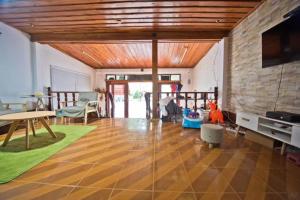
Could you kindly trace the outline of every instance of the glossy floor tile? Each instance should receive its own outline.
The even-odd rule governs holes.
[[[279,155],[279,153],[247,140],[243,136],[235,137],[229,133],[225,134],[223,143],[217,148],[211,149],[199,139],[200,130],[184,129],[179,124],[155,122],[140,119],[101,119],[91,123],[91,125],[97,125],[97,129],[88,134],[64,149],[9,183],[0,185],[0,199],[19,199],[23,200],[32,199],[62,199],[111,200],[116,199],[157,200],[237,200],[268,199],[272,200],[283,199],[300,199],[300,168]],[[23,134],[24,130],[20,129],[16,134]],[[0,141],[5,137],[0,136]]]

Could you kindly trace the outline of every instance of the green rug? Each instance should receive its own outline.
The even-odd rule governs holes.
[[[36,131],[36,137],[30,136],[30,150],[25,150],[25,136],[21,136],[14,138],[12,138],[5,148],[0,145],[0,184],[8,182],[40,163],[59,151],[71,144],[78,139],[96,128],[96,126],[78,126],[54,125],[50,126],[57,136],[57,138],[52,138],[48,132],[44,129],[40,129]]]

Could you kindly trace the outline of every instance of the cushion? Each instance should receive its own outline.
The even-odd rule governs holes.
[[[98,99],[98,93],[96,92],[80,92],[79,94],[78,101],[97,101]]]
[[[97,101],[98,99],[98,93],[96,92],[80,92],[79,95],[78,99],[77,106],[84,106],[90,101]]]
[[[65,107],[61,109],[56,111],[56,116],[59,117],[83,117],[85,112],[85,107],[81,106],[72,106],[68,107]]]

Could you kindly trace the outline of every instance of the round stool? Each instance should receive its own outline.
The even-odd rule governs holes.
[[[224,129],[222,126],[213,124],[203,124],[201,128],[201,132],[200,135],[201,139],[209,144],[209,148],[212,148],[214,144],[219,144],[223,141],[223,137]]]

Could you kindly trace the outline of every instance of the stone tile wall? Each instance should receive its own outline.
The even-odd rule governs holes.
[[[227,94],[228,98],[227,103],[227,109],[232,112],[242,111],[251,112],[264,115],[266,111],[274,109],[282,65],[268,68],[262,68],[261,59],[261,33],[267,30],[273,26],[279,23],[283,20],[283,15],[300,5],[300,0],[266,0],[260,7],[244,20],[230,33],[229,52],[229,69],[227,77],[228,85],[228,89]],[[280,95],[277,104],[277,110],[300,113],[300,61],[284,64],[283,75],[280,91]]]

